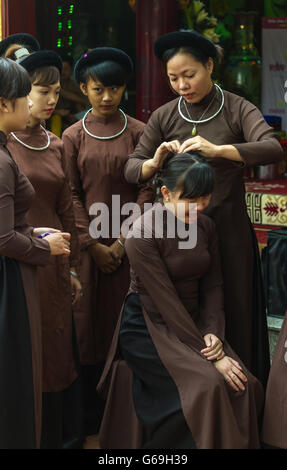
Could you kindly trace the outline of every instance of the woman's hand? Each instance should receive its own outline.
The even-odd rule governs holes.
[[[72,297],[73,298],[72,305],[75,305],[78,301],[79,300],[82,293],[82,286],[80,280],[78,279],[76,270],[73,268],[71,268],[71,272],[75,273],[73,274],[75,275],[71,274],[70,277],[71,281]]]
[[[119,241],[115,241],[110,247],[115,257],[120,261],[124,258],[125,254],[125,249],[117,242]]]
[[[179,153],[180,145],[179,141],[178,140],[174,140],[174,141],[167,142],[163,142],[157,149],[153,159],[154,164],[157,168],[161,168],[164,162],[170,153],[175,153],[173,154]]]
[[[219,153],[220,147],[211,143],[207,140],[200,136],[196,136],[185,141],[180,147],[178,153],[193,152],[198,153],[203,156],[206,157],[211,158],[215,158],[219,156]]]
[[[41,228],[34,228],[33,233],[33,237],[38,238],[40,236],[45,234],[46,233],[60,233],[60,230],[55,229],[51,228],[43,227],[39,227]]]
[[[62,255],[68,257],[70,256],[70,243],[71,235],[68,233],[57,232],[45,237],[45,240],[49,243],[50,247],[51,255],[56,256]]]
[[[224,376],[225,380],[231,388],[235,391],[244,391],[245,389],[244,383],[246,383],[248,378],[243,374],[242,369],[239,363],[230,357],[226,356],[213,364],[219,372]]]
[[[149,179],[154,176],[157,171],[161,168],[165,160],[170,153],[174,153],[174,154],[178,153],[180,146],[179,140],[175,140],[170,142],[163,142],[157,149],[153,158],[145,161],[142,166],[142,169],[140,181],[143,182]]]
[[[98,243],[90,246],[88,250],[94,261],[100,270],[105,273],[110,273],[114,272],[118,268],[121,263],[121,259],[116,256],[111,248],[111,247]]]
[[[210,361],[218,360],[222,358],[224,355],[223,348],[223,344],[219,338],[213,334],[208,334],[204,336],[204,340],[207,347],[200,352]]]

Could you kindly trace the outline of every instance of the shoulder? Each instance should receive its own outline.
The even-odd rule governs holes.
[[[10,180],[15,178],[18,172],[18,168],[16,164],[11,156],[5,147],[1,146],[0,147],[0,177],[2,182],[7,182],[7,184]]]
[[[70,140],[74,140],[82,133],[83,129],[82,120],[80,120],[68,128],[63,132],[62,138],[65,139],[66,137],[70,139]]]
[[[198,226],[202,228],[208,235],[208,236],[212,235],[216,233],[216,226],[214,221],[208,216],[202,213],[200,213],[198,217]]]
[[[177,98],[161,106],[154,111],[151,116],[150,120],[153,120],[164,121],[169,119],[171,115],[172,115],[177,111],[178,107],[179,98]]]
[[[128,115],[127,116],[128,127],[133,131],[138,132],[142,132],[144,129],[146,124],[141,121],[138,120]]]
[[[223,90],[225,101],[225,108],[229,110],[232,113],[237,112],[235,111],[240,112],[245,109],[254,109],[259,111],[257,107],[252,103],[244,98],[240,96],[225,90]]]
[[[126,239],[126,243],[125,245],[128,251],[134,248],[134,247],[138,247],[150,245],[153,241],[154,237],[154,214],[157,209],[157,203],[153,207],[148,210],[138,217],[133,224],[131,229],[127,235]]]
[[[51,147],[54,149],[61,151],[63,151],[64,145],[63,141],[57,136],[53,133],[49,131],[47,131],[50,138],[51,143]]]

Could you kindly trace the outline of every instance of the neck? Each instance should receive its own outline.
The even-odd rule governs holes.
[[[110,118],[116,114],[117,114],[118,110],[118,109],[113,113],[106,115],[104,115],[96,109],[94,107],[91,113],[93,113],[91,114],[97,117],[101,118],[105,120]]]
[[[38,118],[36,118],[31,115],[31,116],[28,123],[27,127],[33,128],[38,126],[41,122],[42,121]]]

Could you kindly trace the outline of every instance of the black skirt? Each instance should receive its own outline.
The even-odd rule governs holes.
[[[143,448],[150,449],[192,449],[196,448],[191,432],[185,420],[182,410],[179,393],[173,380],[160,358],[147,328],[138,294],[131,294],[126,299],[120,331],[120,351],[128,366],[133,372],[133,392],[134,404],[137,415],[144,427],[146,437]]]
[[[20,269],[17,261],[4,257],[0,257],[0,449],[30,449],[36,448],[34,404],[34,397],[33,376],[29,318]]]

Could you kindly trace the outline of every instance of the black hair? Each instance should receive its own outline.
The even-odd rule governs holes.
[[[183,53],[188,54],[192,56],[199,62],[203,65],[205,66],[209,60],[209,56],[206,55],[203,51],[198,48],[194,48],[190,46],[184,46],[182,47],[177,47],[169,49],[165,51],[162,57],[162,62],[164,66],[165,70],[167,70],[167,63],[176,55],[180,53],[185,54]]]
[[[95,81],[99,80],[106,87],[115,85],[116,86],[123,86],[128,82],[129,76],[128,72],[117,62],[108,60],[92,66],[82,69],[80,73],[80,82],[86,85],[89,79],[90,78]]]
[[[28,74],[24,68],[15,62],[9,59],[0,58],[0,96],[3,98],[11,101],[28,96],[31,90],[31,82]]]
[[[157,174],[154,180],[154,184],[157,188],[159,194],[161,186],[165,186],[172,192],[181,191],[180,199],[194,199],[207,196],[213,192],[215,184],[215,174],[213,168],[201,157],[195,154],[187,153],[182,153],[168,158],[165,162],[161,170]]]
[[[30,78],[32,85],[39,86],[43,86],[43,87],[56,84],[60,81],[60,72],[58,68],[52,65],[44,67],[40,67],[34,70],[30,73]]]
[[[29,73],[30,79],[33,85],[40,86],[44,86],[53,85],[60,81],[60,73],[57,67],[51,65],[47,66],[40,66],[28,73]],[[13,44],[6,50],[5,57],[15,61],[17,61],[16,52],[24,46],[17,44]]]

